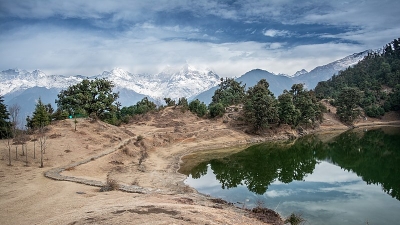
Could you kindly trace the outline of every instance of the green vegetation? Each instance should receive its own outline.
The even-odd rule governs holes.
[[[278,103],[273,94],[269,89],[269,84],[265,79],[261,79],[254,87],[250,87],[246,95],[244,102],[244,114],[245,120],[253,126],[254,131],[257,131],[268,126],[269,123],[273,123],[277,121],[279,117],[278,114]]]
[[[12,125],[9,117],[10,115],[7,109],[6,105],[4,105],[4,103],[3,96],[0,96],[0,139],[12,137]]]
[[[119,124],[115,123],[110,123],[118,126],[121,122],[128,123],[131,118],[135,115],[144,114],[153,111],[155,111],[157,108],[156,104],[148,99],[149,98],[145,97],[140,101],[139,101],[134,105],[126,107],[122,107],[116,114],[116,120],[117,118]]]
[[[175,106],[175,100],[173,100],[170,98],[164,98],[165,103],[166,101],[167,106]]]
[[[197,99],[195,100],[190,102],[189,105],[189,110],[197,115],[197,116],[202,117],[206,115],[207,113],[207,106],[202,102],[201,102]]]
[[[225,78],[225,80],[221,78],[221,82],[218,89],[214,93],[212,97],[212,101],[209,106],[210,113],[210,117],[215,117],[222,116],[225,111],[225,107],[242,103],[245,96],[245,85],[241,85],[241,82],[237,82],[232,78]]]
[[[114,104],[119,95],[118,93],[113,93],[112,90],[114,86],[112,82],[105,79],[96,79],[94,80],[84,79],[83,81],[75,85],[70,86],[66,90],[62,90],[58,95],[58,99],[56,101],[58,108],[62,110],[67,111],[70,115],[74,115],[78,113],[83,112],[87,115],[98,118],[103,119],[111,117],[105,114],[111,114],[117,112],[117,106]]]
[[[317,121],[322,121],[322,114],[325,110],[325,107],[320,103],[318,101],[313,91],[309,91],[305,90],[303,84],[294,84],[288,93],[292,95],[294,108],[294,113],[292,113],[293,123],[288,123],[289,125],[293,125],[297,126],[300,124],[313,124]],[[283,110],[282,112],[284,115],[285,113]],[[284,93],[285,95],[285,90]]]
[[[38,102],[35,107],[35,111],[33,113],[32,118],[28,116],[26,119],[27,123],[27,127],[34,130],[42,128],[50,124],[51,121],[53,110],[50,104],[46,105],[42,102],[40,98],[39,98]]]
[[[184,97],[178,99],[178,103],[177,105],[181,107],[181,111],[184,112],[186,112],[189,108],[188,100]]]
[[[367,56],[355,66],[340,72],[327,81],[319,82],[315,89],[316,94],[319,99],[325,98],[330,99],[339,100],[340,96],[343,98],[342,92],[347,92],[346,88],[355,88],[360,90],[360,101],[356,104],[363,109],[368,116],[375,117],[380,117],[387,111],[400,109],[400,38],[386,45],[382,53],[372,53]],[[340,116],[344,122],[348,122],[349,116]]]
[[[210,104],[209,107],[209,114],[211,118],[218,117],[222,117],[225,112],[225,108],[223,104],[221,103],[217,103],[215,104]]]
[[[337,106],[337,113],[336,113],[339,117],[341,121],[346,122],[344,123],[352,124],[355,119],[360,115],[360,110],[356,109],[359,104],[361,97],[361,92],[357,89],[359,88],[349,88],[347,87],[342,90],[337,98],[337,101],[335,105]]]
[[[241,85],[241,82],[237,82],[232,78],[225,78],[225,80],[224,81],[221,77],[221,82],[219,85],[219,89],[217,89],[212,97],[212,100],[211,104],[215,104],[220,103],[225,106],[235,105],[241,103],[245,95],[245,85]]]
[[[286,218],[284,222],[285,224],[290,223],[292,225],[296,225],[303,224],[306,220],[300,215],[293,213],[287,218]]]
[[[250,87],[245,93],[245,86],[231,78],[226,78],[225,80],[221,79],[221,83],[215,92],[211,103],[208,108],[210,118],[223,116],[226,107],[232,105],[243,104],[243,120],[252,125],[253,132],[257,132],[268,127],[271,124],[283,123],[295,126],[303,125],[315,124],[315,122],[322,120],[322,113],[326,110],[318,101],[313,91],[304,90],[304,84],[294,84],[290,91],[285,90],[276,100],[273,93],[269,89],[269,83],[264,79],[260,80],[254,87]]]

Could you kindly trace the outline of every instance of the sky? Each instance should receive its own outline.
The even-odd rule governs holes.
[[[30,70],[40,69],[47,74],[79,75],[92,76],[118,67],[133,73],[145,73],[154,74],[160,72],[168,66],[179,67],[187,63],[198,68],[209,68],[222,77],[237,77],[253,69],[262,69],[275,73],[293,74],[302,69],[309,70],[342,58],[348,55],[370,49],[378,49],[400,36],[400,9],[398,0],[313,0],[309,1],[295,0],[186,0],[70,0],[66,1],[50,0],[0,0],[0,70],[15,68]]]

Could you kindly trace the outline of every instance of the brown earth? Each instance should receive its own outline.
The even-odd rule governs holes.
[[[43,168],[39,168],[40,163],[39,144],[31,141],[27,143],[28,165],[25,165],[26,156],[22,156],[21,145],[11,146],[12,166],[8,166],[8,148],[5,140],[0,142],[0,224],[265,224],[256,218],[258,214],[239,208],[220,200],[200,194],[183,183],[185,176],[177,172],[180,166],[182,156],[191,153],[216,149],[227,151],[238,148],[226,148],[236,146],[244,146],[261,141],[286,139],[310,132],[322,131],[326,133],[346,130],[348,127],[338,122],[332,113],[325,114],[323,123],[318,127],[297,131],[292,130],[286,125],[267,130],[261,135],[250,135],[246,133],[246,126],[237,120],[236,112],[228,113],[222,118],[215,120],[198,118],[189,112],[183,113],[178,109],[170,107],[162,111],[138,118],[132,123],[119,127],[86,119],[78,119],[77,131],[74,131],[74,120],[55,121],[46,132],[48,138]],[[368,124],[379,125],[387,124],[394,120],[399,120],[399,114],[392,113],[380,120],[360,120],[356,126],[364,126]],[[100,188],[108,180],[114,180],[120,186],[120,191],[99,192]],[[282,220],[273,213],[269,213],[266,221],[270,224],[282,224]],[[35,144],[36,158],[32,158]],[[17,160],[15,154],[16,146],[18,149]]]

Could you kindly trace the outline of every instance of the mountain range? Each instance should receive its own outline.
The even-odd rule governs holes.
[[[98,75],[88,77],[89,79],[100,78],[104,78],[112,81],[115,85],[114,91],[118,91],[120,94],[119,102],[124,106],[128,106],[133,105],[144,97],[147,97],[159,104],[163,103],[163,98],[168,97],[174,99],[185,97],[189,99],[198,99],[207,104],[211,103],[211,98],[217,88],[221,78],[216,73],[209,69],[198,69],[191,65],[186,64],[179,68],[168,67],[158,74],[133,74],[120,68],[115,68],[110,71],[105,71]],[[80,75],[69,76],[61,75],[48,75],[38,69],[31,72],[25,70],[15,69],[9,69],[0,72],[0,95],[4,96],[5,104],[9,106],[18,103],[21,107],[20,117],[25,118],[33,112],[37,100],[40,96],[44,103],[51,103],[56,109],[55,100],[59,92],[71,85],[78,83],[87,77]],[[294,83],[304,83],[308,89],[313,89],[319,81],[327,80],[334,75],[350,66],[354,65],[373,50],[368,50],[362,52],[353,54],[346,57],[323,66],[319,66],[309,72],[303,69],[292,75],[280,74],[276,74],[260,69],[254,69],[235,79],[248,87],[254,86],[261,79],[265,79],[269,82],[271,91],[277,96],[281,94],[284,89],[290,89]]]

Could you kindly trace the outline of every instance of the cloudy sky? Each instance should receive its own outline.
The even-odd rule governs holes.
[[[359,51],[379,48],[396,38],[400,37],[400,8],[397,0],[314,0],[310,1],[292,0],[192,0],[70,0],[66,1],[50,0],[0,0],[0,70],[15,68],[30,70],[39,69],[49,74],[81,75],[92,76],[118,66],[133,73],[158,73],[167,66],[181,66],[186,63],[201,68],[207,67],[224,77],[239,76],[252,69],[258,68],[277,73],[292,74],[303,68],[309,70]]]

